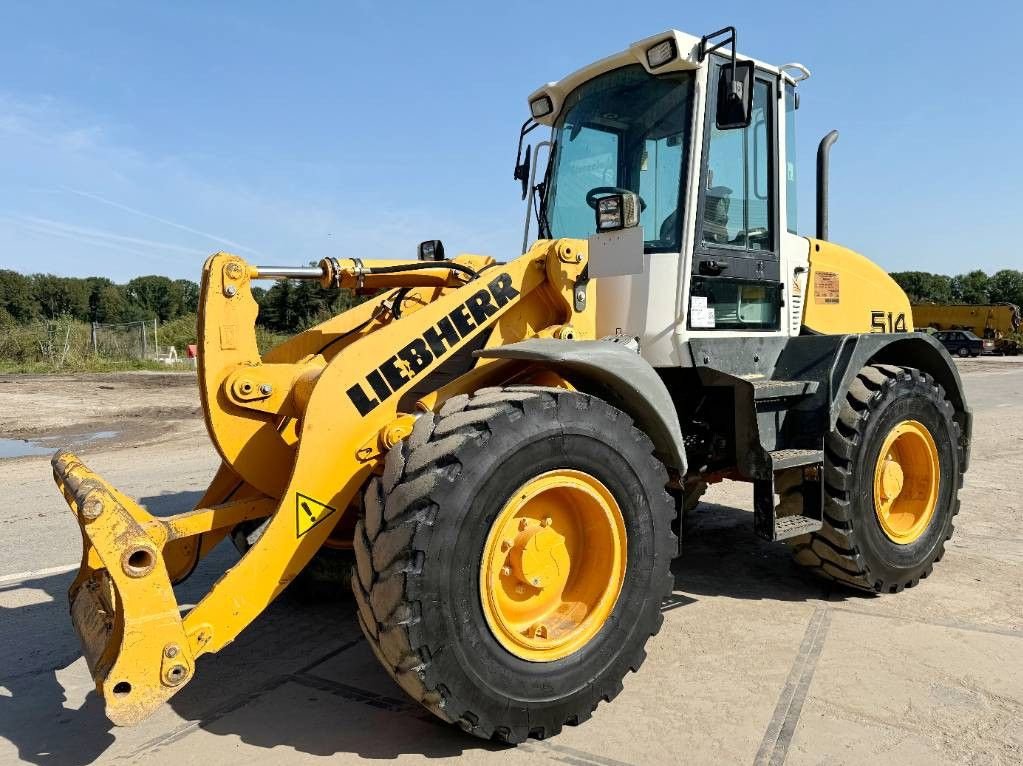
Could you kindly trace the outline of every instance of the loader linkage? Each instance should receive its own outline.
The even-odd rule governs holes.
[[[84,542],[81,568],[69,590],[71,616],[91,672],[106,701],[108,717],[118,725],[135,724],[150,714],[194,674],[195,659],[204,652],[212,634],[211,627],[182,618],[165,561],[165,552],[201,534],[229,528],[247,520],[265,517],[272,508],[266,499],[240,500],[215,508],[197,510],[162,519],[154,517],[87,468],[74,454],[61,450],[52,459],[55,479],[78,521]]]
[[[54,478],[82,529],[82,566],[69,591],[71,615],[92,674],[114,724],[129,725],[143,720],[194,676],[196,657],[225,647],[297,576],[352,506],[389,447],[409,434],[414,419],[399,395],[476,338],[514,338],[526,328],[534,336],[577,333],[592,338],[592,317],[573,312],[573,291],[586,263],[586,242],[575,240],[538,243],[529,253],[478,278],[465,277],[493,264],[493,259],[464,255],[450,265],[413,262],[401,273],[391,261],[374,273],[372,262],[345,263],[332,260],[322,268],[325,284],[390,288],[382,303],[372,299],[288,341],[261,358],[254,343],[256,307],[249,283],[260,271],[234,255],[216,254],[204,266],[200,320],[199,383],[208,431],[224,462],[196,510],[158,519],[89,469],[73,454],[63,450],[53,457]],[[172,586],[188,577],[202,557],[241,524],[265,519],[259,539],[192,610],[183,615]],[[482,359],[460,384],[472,388],[519,375],[527,364]],[[457,387],[426,390],[417,410],[434,409],[462,389]],[[394,309],[395,288],[405,290],[406,310],[402,316]]]

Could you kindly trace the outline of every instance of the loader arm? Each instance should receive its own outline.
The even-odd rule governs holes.
[[[383,274],[376,280],[363,263],[335,262],[324,267],[324,280],[338,286],[404,288],[407,306],[400,314],[378,296],[294,338],[260,359],[255,338],[256,305],[250,287],[262,270],[224,252],[211,257],[204,266],[199,332],[201,341],[199,383],[209,434],[224,463],[196,511],[158,519],[85,467],[72,453],[62,452],[53,458],[55,477],[82,529],[84,562],[69,592],[72,616],[110,720],[120,725],[141,721],[192,678],[198,656],[226,647],[295,578],[354,504],[365,481],[380,468],[384,451],[409,433],[415,414],[400,411],[401,396],[485,332],[487,347],[535,337],[593,338],[593,301],[585,301],[586,241],[539,241],[529,252],[506,265],[471,256],[462,257],[480,270],[472,279],[443,266]],[[261,537],[184,617],[171,589],[235,524],[266,517]]]

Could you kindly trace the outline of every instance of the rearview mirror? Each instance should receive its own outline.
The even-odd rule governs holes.
[[[531,155],[531,145],[527,145],[524,157],[520,163],[515,166],[514,179],[521,181],[521,186],[522,200],[526,200],[528,189]]]
[[[719,74],[716,114],[716,127],[720,130],[744,128],[750,125],[752,113],[754,66],[750,60],[721,66]]]

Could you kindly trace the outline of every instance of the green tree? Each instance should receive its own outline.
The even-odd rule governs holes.
[[[292,281],[280,280],[275,283],[263,296],[260,306],[260,323],[269,329],[280,332],[290,331],[297,324],[297,317],[294,310],[295,292]]]
[[[33,295],[32,282],[29,278],[11,270],[0,270],[0,306],[15,322],[26,323],[38,316],[38,304]]]
[[[155,316],[164,321],[168,321],[177,317],[181,312],[182,302],[181,287],[167,277],[152,275],[135,278],[129,281],[125,288],[126,296],[130,305],[141,310],[143,316],[138,318],[151,318]]]
[[[951,296],[954,301],[969,304],[985,304],[989,302],[989,278],[983,270],[975,270],[968,273],[955,276],[951,281]]]
[[[102,277],[89,277],[85,279],[89,294],[89,321],[104,323],[115,323],[123,321],[127,302],[122,288],[114,283],[109,279]]]
[[[951,279],[946,276],[927,272],[912,271],[908,272],[897,272],[890,274],[904,290],[912,303],[948,303],[951,299]]]
[[[989,285],[989,297],[992,302],[1009,302],[1023,307],[1023,272],[1010,269],[1003,269],[992,275]]]
[[[197,314],[198,309],[199,300],[200,294],[199,285],[191,280],[179,279],[174,282],[175,288],[178,290],[180,298],[179,315]]]
[[[89,312],[89,290],[85,280],[61,277],[45,274],[36,274],[31,277],[32,294],[37,302],[42,316],[48,319],[54,319],[64,316],[69,316],[82,320],[87,320]]]

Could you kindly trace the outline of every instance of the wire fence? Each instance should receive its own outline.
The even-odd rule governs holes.
[[[159,319],[119,323],[91,323],[91,344],[94,355],[112,359],[145,359],[167,361],[175,361],[178,357],[178,350],[174,345],[160,345],[160,334]]]

